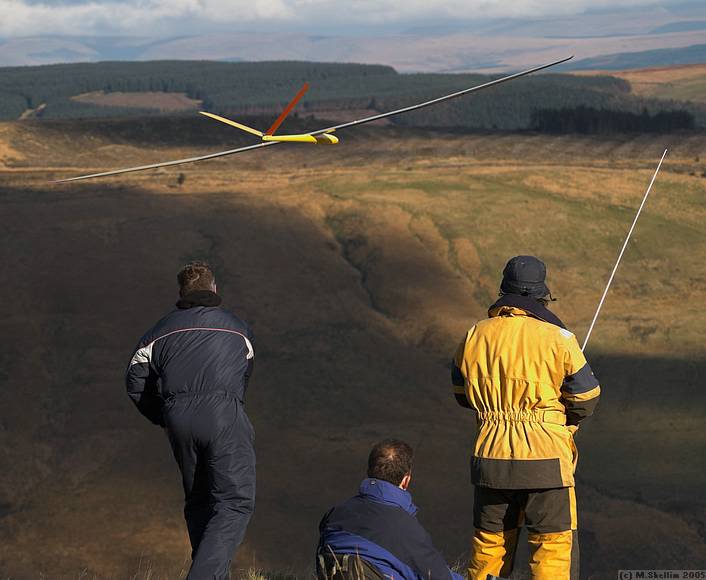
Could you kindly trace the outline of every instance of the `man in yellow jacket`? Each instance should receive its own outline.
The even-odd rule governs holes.
[[[469,330],[455,355],[452,376],[457,402],[476,412],[477,430],[471,466],[474,495],[474,535],[468,573],[470,580],[485,580],[490,575],[509,576],[512,570],[519,529],[523,524],[527,527],[530,552],[530,566],[533,580],[578,580],[577,520],[574,481],[577,453],[573,438],[580,421],[594,412],[600,393],[600,387],[574,336],[547,307],[551,294],[545,283],[546,266],[533,256],[516,256],[504,268],[500,299],[489,308],[489,318],[479,322]]]

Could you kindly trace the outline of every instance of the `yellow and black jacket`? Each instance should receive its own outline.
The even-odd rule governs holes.
[[[573,486],[577,454],[573,435],[580,421],[594,412],[600,393],[600,387],[579,346],[575,336],[567,330],[558,318],[534,298],[516,295],[505,295],[490,308],[488,319],[479,322],[469,330],[455,355],[452,376],[456,397],[460,404],[476,411],[478,423],[472,462],[472,480],[475,485],[503,489],[534,489]]]

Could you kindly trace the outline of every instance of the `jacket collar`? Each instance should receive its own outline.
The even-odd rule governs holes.
[[[177,308],[182,309],[187,309],[198,306],[213,307],[217,306],[221,304],[221,297],[210,291],[196,291],[191,293],[190,293],[180,299],[176,304]]]
[[[367,478],[361,484],[359,490],[359,496],[376,502],[401,508],[411,515],[415,515],[417,511],[417,507],[413,503],[411,494],[408,492],[391,483],[379,479]]]
[[[545,322],[555,325],[563,329],[566,328],[563,322],[553,313],[533,297],[513,294],[505,294],[489,308],[488,315],[490,317],[499,316],[510,312],[512,308],[517,308],[534,317]]]

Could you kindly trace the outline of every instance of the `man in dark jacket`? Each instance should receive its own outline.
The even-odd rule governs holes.
[[[131,359],[126,376],[127,392],[141,413],[156,424],[165,427],[181,473],[185,497],[184,512],[192,548],[192,563],[187,580],[228,579],[231,558],[242,540],[254,508],[255,472],[254,433],[244,408],[245,393],[252,370],[254,354],[251,331],[246,323],[221,307],[213,273],[206,263],[195,262],[187,265],[179,273],[180,299],[174,309],[142,337]]]
[[[320,524],[320,539],[317,556],[317,573],[320,578],[391,578],[398,580],[461,580],[461,576],[451,572],[443,557],[433,545],[430,537],[415,517],[417,510],[407,489],[411,481],[413,451],[409,445],[399,440],[387,439],[375,445],[370,454],[368,464],[368,478],[362,482],[358,495],[333,508],[325,515]],[[343,562],[348,562],[350,556],[366,564],[347,574]]]

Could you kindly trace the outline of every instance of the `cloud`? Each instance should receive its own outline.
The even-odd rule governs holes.
[[[615,0],[316,0],[90,0],[32,0],[0,0],[0,36],[10,37],[54,34],[63,35],[90,35],[99,34],[144,35],[200,34],[213,30],[252,28],[256,30],[281,29],[291,26],[323,31],[331,25],[340,30],[346,26],[404,26],[424,23],[506,17],[519,18],[577,14],[589,9],[615,8]],[[655,0],[621,0],[620,7],[655,5]]]

